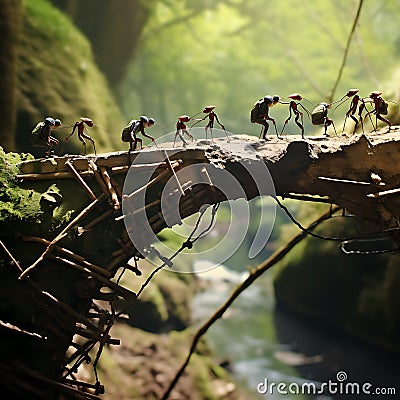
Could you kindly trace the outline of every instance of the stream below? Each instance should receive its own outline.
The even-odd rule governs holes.
[[[244,292],[240,296],[227,311],[222,319],[216,322],[207,333],[206,337],[217,358],[229,360],[235,379],[260,399],[315,399],[320,400],[357,398],[362,399],[382,398],[389,399],[399,398],[400,389],[399,384],[400,367],[394,355],[390,355],[366,345],[335,330],[300,318],[278,308],[275,303],[272,282],[272,270],[268,272]],[[214,311],[225,301],[236,285],[246,277],[246,273],[239,274],[221,266],[211,271],[199,275],[199,279],[206,281],[204,290],[196,295],[193,304],[193,313],[195,321],[199,324],[210,317]],[[397,395],[391,393],[395,388]],[[381,393],[379,397],[372,393]]]

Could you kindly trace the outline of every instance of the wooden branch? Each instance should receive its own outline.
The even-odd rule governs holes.
[[[50,255],[49,258],[63,263],[68,266],[85,273],[92,277],[99,282],[104,285],[112,289],[118,296],[123,297],[126,301],[131,302],[136,299],[136,294],[128,289],[125,288],[106,278],[102,275],[96,272],[90,270],[89,268],[81,266],[71,261],[58,256],[54,256]]]
[[[88,231],[100,222],[115,212],[111,209],[105,212],[98,217],[93,220],[86,225],[81,228],[80,229],[81,233],[78,232],[79,235],[87,231]]]
[[[25,180],[47,180],[66,179],[70,179],[74,178],[74,176],[72,172],[61,171],[61,172],[38,173],[32,173],[20,174],[16,175],[17,180],[18,179]],[[92,176],[94,172],[90,171],[79,172],[80,177],[81,176]]]
[[[59,241],[66,236],[67,232],[75,225],[95,207],[104,199],[104,193],[95,200],[90,204],[75,217],[50,243],[46,249],[38,259],[20,275],[19,279],[26,279],[29,275],[37,266],[47,255],[51,249],[51,247]]]
[[[106,167],[102,166],[101,168],[100,166],[100,172],[112,202],[113,202],[115,211],[120,209],[120,204],[118,196],[111,182],[111,179]]]
[[[175,200],[180,196],[179,207],[180,216],[184,218],[197,212],[205,204],[211,204],[224,200],[222,192],[218,188],[213,168],[206,166],[201,179],[206,184],[196,185],[185,191],[186,184],[180,174],[176,175],[177,165],[185,167],[185,179],[199,182],[198,177],[192,177],[189,170],[192,164],[199,162],[212,164],[221,168],[238,180],[243,190],[239,196],[249,200],[259,195],[256,179],[248,179],[243,163],[266,165],[273,181],[276,196],[304,201],[333,202],[368,224],[368,229],[389,236],[400,243],[400,231],[391,229],[399,221],[400,197],[397,192],[400,182],[398,155],[400,151],[400,130],[396,128],[387,133],[379,132],[374,134],[349,136],[339,135],[332,137],[304,137],[290,135],[277,139],[271,136],[268,141],[257,141],[256,137],[236,135],[230,138],[237,147],[232,151],[226,147],[226,139],[215,138],[212,144],[203,142],[190,144],[187,148],[179,150],[179,161],[171,161],[172,171],[167,161],[160,157],[162,149],[145,149],[145,163],[131,165],[130,155],[117,153],[78,158],[60,157],[53,162],[46,160],[35,160],[21,164],[21,172],[30,173],[38,179],[57,179],[61,173],[65,177],[76,177],[65,162],[69,160],[81,178],[89,174],[94,175],[101,188],[103,198],[111,198],[116,195],[121,204],[121,199],[118,186],[113,179],[113,174],[139,171],[154,168],[153,180],[136,189],[138,184],[126,198],[139,194],[151,187],[140,210],[131,208],[133,213],[145,212],[151,222],[151,228],[156,234],[167,225],[159,214],[161,200],[166,200],[166,207],[168,212],[168,196]],[[52,253],[56,260],[88,274],[97,273],[110,283],[109,276],[100,270],[93,270],[93,265],[76,254],[71,254],[62,244],[56,243],[68,234],[69,230],[87,221],[93,221],[80,228],[78,232],[85,232],[98,222],[115,223],[113,219],[104,219],[115,211],[111,208],[94,211],[94,215],[80,214],[51,241],[44,243],[46,250],[36,264]],[[63,335],[63,328],[68,336],[74,322],[94,325],[89,318],[79,317],[65,304],[53,299],[54,304],[46,300],[48,293],[42,292],[44,296],[33,296],[55,314],[54,319],[48,318],[58,328],[48,332],[56,340]],[[113,274],[138,252],[128,238],[124,238],[121,249],[113,248],[106,267]],[[94,294],[95,299],[100,298],[110,302],[115,300],[116,292],[106,290]],[[248,287],[263,271],[259,266],[244,283]],[[197,340],[209,327],[203,325],[199,336],[194,336],[191,352],[195,349]],[[171,176],[177,184],[170,185],[170,193],[163,192],[166,183]],[[228,307],[246,286],[233,293],[226,303]],[[166,143],[166,150],[171,157],[177,157],[176,150]],[[89,245],[102,247],[92,235],[88,235]],[[391,190],[374,193],[379,190],[384,181]],[[135,234],[140,234],[142,226],[134,226]],[[223,309],[216,314],[216,320],[225,313]],[[274,261],[270,259],[271,264],[265,265],[264,270],[271,267]],[[29,276],[29,268],[20,275]],[[214,194],[207,183],[216,188]],[[27,283],[34,284],[36,280],[28,279]],[[19,177],[23,179],[27,174],[22,173]],[[303,231],[298,237],[308,234]],[[151,161],[162,160],[160,164]],[[61,179],[56,185],[63,185]]]
[[[92,271],[100,274],[108,278],[112,276],[111,272],[101,267],[96,265],[89,262],[83,257],[65,248],[61,247],[57,245],[53,245],[54,250],[64,255],[81,264]],[[26,236],[24,236],[21,238],[25,241],[35,242],[40,243],[46,246],[51,245],[51,242],[43,238]]]
[[[320,197],[314,196],[301,195],[290,193],[291,194],[287,194],[280,196],[284,199],[291,199],[300,201],[313,202],[319,203],[332,204],[333,203],[331,199],[327,198]]]
[[[127,254],[123,251],[120,251],[122,252],[114,256],[113,257],[110,261],[107,266],[107,269],[111,271],[115,271],[117,269],[122,265],[125,265],[134,254],[134,251],[132,251],[132,255]]]
[[[99,185],[103,193],[109,197],[110,199],[110,193],[99,171],[99,169],[97,165],[95,164],[93,160],[89,160],[88,163],[94,174],[95,178]]]
[[[134,163],[128,166],[115,167],[111,168],[113,173],[117,173],[122,170],[126,171],[130,169],[142,169],[149,168],[153,169],[158,168],[161,166],[167,166],[166,162],[156,162],[152,163],[141,163],[136,164]]]
[[[167,169],[158,175],[146,184],[136,190],[128,195],[124,195],[124,199],[129,199],[133,197],[139,193],[147,189],[165,177],[170,171],[171,170]],[[181,164],[179,161],[175,161],[171,163],[172,170]]]
[[[346,184],[363,185],[369,186],[373,184],[371,182],[359,181],[347,179],[337,178],[327,177],[319,176],[318,179],[333,182]]]
[[[86,330],[79,328],[76,332],[76,334],[87,339],[89,339],[97,341],[104,340],[104,344],[105,343],[112,345],[119,345],[121,340],[112,338],[108,335],[104,336],[103,333],[102,331],[97,331],[95,332]],[[103,336],[105,337],[103,339],[102,336]]]
[[[165,156],[167,161],[167,165],[171,173],[174,177],[180,191],[182,195],[184,195],[184,191],[183,190],[180,182],[178,178],[174,168],[170,160],[166,151],[164,150],[163,152]]]
[[[400,193],[400,188],[396,188],[394,189],[388,190],[380,192],[367,194],[367,197],[370,198],[380,198],[389,195],[391,195]]]
[[[114,175],[119,174],[123,174],[127,173],[130,167],[125,165],[123,166],[119,166],[113,167],[111,168],[112,172]]]
[[[97,198],[91,203],[76,216],[61,232],[51,243],[51,245],[55,244],[56,243],[63,238],[65,234],[84,217],[104,199],[104,195],[101,195]]]
[[[115,217],[115,221],[118,221],[138,214],[139,213],[143,212],[152,207],[161,203],[161,200],[159,199],[155,200],[154,201],[147,204],[143,207],[132,212],[131,213],[122,215],[116,218]]]
[[[92,201],[96,200],[96,197],[90,188],[82,178],[78,172],[74,167],[70,161],[67,161],[65,164],[71,171],[76,180],[83,189],[85,190],[89,197]]]
[[[23,272],[23,270],[19,263],[14,257],[12,254],[7,248],[1,240],[0,241],[0,245],[9,257],[11,260],[14,266],[21,272]]]
[[[101,398],[97,396],[87,392],[83,392],[76,388],[67,384],[56,381],[38,372],[27,367],[21,365],[13,366],[14,372],[18,373],[22,373],[25,377],[27,376],[35,379],[41,382],[41,387],[44,383],[56,388],[70,396],[74,398],[79,399],[101,400]]]
[[[70,316],[73,320],[81,323],[85,326],[94,330],[98,328],[92,322],[77,312],[72,308],[66,304],[59,300],[51,294],[43,290],[31,280],[28,280],[29,284],[39,293],[49,300],[64,313]]]
[[[109,177],[111,184],[115,191],[117,195],[119,200],[121,201],[122,199],[123,193],[121,188],[114,178],[113,175],[112,170],[107,169],[107,173]],[[111,170],[111,174],[110,172]]]

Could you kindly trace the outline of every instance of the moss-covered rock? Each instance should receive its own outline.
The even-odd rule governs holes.
[[[312,318],[321,323],[329,325],[391,351],[399,352],[398,335],[400,324],[400,275],[398,268],[400,257],[391,254],[369,255],[346,255],[340,249],[338,241],[327,241],[310,237],[299,244],[276,268],[274,286],[278,304],[298,314]],[[353,223],[336,219],[326,223],[315,232],[330,237],[353,237],[358,235]]]
[[[156,275],[137,301],[131,305],[127,311],[130,317],[130,325],[137,327],[150,332],[167,332],[171,330],[182,330],[188,327],[191,321],[191,302],[196,282],[194,278],[187,280],[187,276],[182,280],[180,274],[163,271]],[[125,284],[129,287],[129,282]]]

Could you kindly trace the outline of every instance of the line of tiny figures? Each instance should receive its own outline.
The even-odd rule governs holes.
[[[61,142],[52,135],[52,131],[62,126],[60,119],[55,119],[51,117],[47,117],[42,121],[38,122],[31,132],[31,143],[33,147],[40,147],[45,148],[45,156],[50,157],[55,154],[55,150]],[[95,142],[91,136],[85,132],[85,126],[90,127],[94,126],[93,122],[90,118],[82,117],[72,127],[72,132],[66,137],[59,153],[61,154],[65,145],[69,140],[73,134],[77,131],[78,139],[83,143],[85,155],[86,153],[86,140],[88,140],[92,143],[94,152],[96,154]]]
[[[359,89],[350,89],[342,98],[331,103],[322,102],[315,106],[311,112],[301,103],[302,100],[309,101],[298,93],[293,93],[288,96],[289,101],[282,101],[279,96],[267,95],[257,101],[253,106],[250,113],[250,122],[262,125],[260,137],[266,140],[270,121],[274,126],[277,137],[281,138],[286,126],[293,116],[295,124],[299,127],[304,140],[304,122],[303,117],[304,111],[311,120],[313,125],[319,125],[324,127],[324,135],[329,137],[327,130],[330,125],[337,134],[333,119],[328,117],[328,111],[336,103],[335,109],[351,98],[350,105],[346,113],[342,133],[343,133],[348,117],[354,121],[353,134],[360,123],[364,133],[364,122],[368,117],[375,132],[379,120],[387,124],[389,132],[392,126],[390,121],[382,116],[388,114],[388,103],[393,101],[382,99],[382,91],[374,91],[367,97],[359,97]],[[194,141],[193,135],[189,132],[197,123],[209,119],[205,128],[206,141],[209,133],[212,141],[213,135],[214,122],[218,123],[229,141],[225,128],[214,111],[216,105],[209,105],[193,116],[182,115],[177,118],[174,146],[178,137],[186,147],[187,139]],[[31,132],[31,142],[34,147],[45,147],[45,157],[53,156],[60,143],[51,133],[62,125],[60,119],[55,119],[47,116],[43,121],[38,122]],[[155,125],[155,119],[143,115],[138,119],[132,119],[122,131],[121,138],[122,142],[129,142],[129,152],[137,150],[138,145],[143,148],[142,138],[138,137],[138,133],[155,143],[155,139],[146,133],[145,129],[150,128]],[[87,128],[95,126],[93,121],[86,117],[81,117],[72,127],[72,131],[65,139],[59,152],[61,154],[66,144],[76,131],[79,139],[84,147],[84,154],[86,154],[86,140],[91,141],[95,155],[96,154],[95,141],[88,133]],[[269,109],[277,104],[289,105],[289,115],[285,122],[279,134],[275,120],[269,116]],[[191,121],[195,121],[189,129],[186,124]],[[201,113],[206,115],[202,118],[194,118]],[[375,125],[371,116],[375,114]],[[367,105],[372,105],[371,109],[367,110]]]
[[[367,97],[361,98],[358,93],[360,89],[349,89],[347,93],[340,99],[331,103],[322,102],[315,106],[311,112],[301,104],[302,99],[310,102],[298,93],[291,94],[287,97],[291,100],[287,102],[281,101],[279,96],[272,96],[268,95],[256,102],[253,107],[250,118],[252,123],[258,123],[263,125],[260,136],[265,139],[269,127],[268,120],[273,123],[278,138],[282,135],[285,128],[291,118],[293,113],[295,122],[301,131],[302,138],[304,138],[303,113],[298,109],[301,107],[311,119],[312,125],[320,125],[324,126],[324,135],[329,137],[327,130],[329,126],[333,127],[335,134],[337,134],[333,119],[328,117],[328,111],[334,104],[338,103],[337,108],[349,99],[351,99],[350,106],[346,113],[342,132],[343,134],[346,122],[349,116],[354,122],[353,134],[360,122],[364,133],[364,122],[367,117],[369,118],[373,127],[374,131],[376,131],[378,120],[385,122],[388,126],[388,132],[391,128],[391,122],[381,115],[388,115],[388,101],[383,99],[381,91],[374,91]],[[269,109],[278,103],[289,105],[289,116],[285,121],[279,136],[275,120],[269,116]],[[372,104],[372,110],[367,110],[367,104]],[[375,125],[372,119],[371,115],[375,115]],[[358,110],[358,119],[355,115]],[[366,114],[362,115],[365,110]]]

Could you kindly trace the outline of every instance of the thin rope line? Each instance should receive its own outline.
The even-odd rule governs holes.
[[[363,3],[364,0],[360,0],[359,3],[358,7],[357,12],[354,19],[352,28],[349,35],[346,46],[341,66],[336,80],[330,95],[329,99],[330,104],[332,101],[338,85],[341,79],[342,74],[346,63],[347,57],[352,39],[359,19]]]

